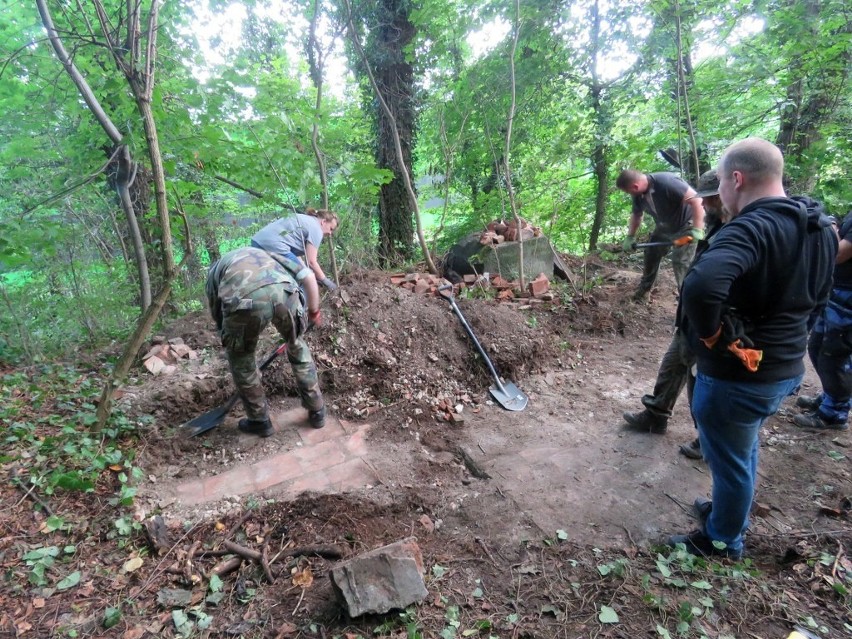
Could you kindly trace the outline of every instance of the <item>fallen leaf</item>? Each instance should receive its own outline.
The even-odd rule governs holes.
[[[91,596],[94,590],[93,579],[88,581],[83,583],[83,584],[77,591],[77,595],[81,597],[86,597]]]
[[[41,597],[35,597],[32,602],[32,604],[35,609],[39,609],[44,607],[45,605],[45,599]]]
[[[434,531],[434,524],[428,515],[424,514],[420,517],[419,521],[426,531],[430,533]]]
[[[217,531],[221,531],[225,529],[225,525],[222,522],[218,521],[217,521],[215,525],[215,530]]]
[[[295,574],[292,579],[293,586],[300,586],[304,588],[307,588],[311,586],[313,582],[313,576],[310,568],[305,568],[305,569]]]
[[[135,557],[128,560],[123,566],[123,571],[129,573],[133,572],[138,569],[142,566],[144,562],[141,557]]]
[[[281,626],[280,626],[276,635],[276,639],[284,639],[293,636],[298,632],[298,628],[294,624],[287,622],[283,622]]]
[[[141,627],[136,627],[126,630],[122,637],[122,639],[139,639],[146,633],[146,629]]]

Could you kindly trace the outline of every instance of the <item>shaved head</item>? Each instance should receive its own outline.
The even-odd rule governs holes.
[[[777,146],[765,140],[757,138],[748,138],[731,145],[724,152],[718,167],[719,185],[719,195],[724,206],[732,216],[737,216],[743,208],[755,200],[767,197],[785,197],[782,180],[784,165],[783,155]]]
[[[728,147],[721,160],[719,170],[727,176],[731,175],[734,171],[738,171],[748,176],[751,181],[757,183],[769,183],[782,180],[784,166],[784,161],[780,149],[775,145],[765,140],[758,138],[747,138]]]

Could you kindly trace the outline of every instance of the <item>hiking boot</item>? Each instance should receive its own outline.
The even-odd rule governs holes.
[[[668,418],[663,416],[657,415],[647,410],[637,412],[627,412],[623,413],[623,418],[627,425],[629,430],[640,432],[659,434],[664,434],[666,431]]]
[[[798,396],[795,402],[795,405],[808,411],[816,411],[820,406],[822,402],[822,393],[814,396],[802,395]]]
[[[686,535],[676,535],[669,538],[667,544],[674,547],[678,544],[684,544],[686,551],[693,555],[706,557],[715,556],[727,557],[734,559],[738,559],[742,557],[742,551],[735,551],[728,548],[718,548],[713,545],[713,541],[700,530],[695,530]]]
[[[263,438],[271,436],[274,432],[273,427],[269,418],[262,420],[252,420],[247,418],[239,419],[238,428],[241,432],[248,434],[257,435]]]
[[[308,417],[309,419],[309,424],[312,428],[319,429],[323,428],[325,424],[325,407],[324,407],[316,411],[309,411]]]
[[[836,430],[840,431],[849,429],[846,420],[830,420],[824,417],[818,412],[810,413],[796,415],[792,422],[797,426],[804,428],[822,430]]]
[[[637,291],[632,295],[631,299],[634,303],[645,304],[649,303],[650,299],[650,291]]]
[[[712,510],[712,500],[702,496],[695,499],[693,506],[696,514],[703,527]]]
[[[679,452],[688,458],[696,460],[702,460],[703,456],[700,445],[700,440],[696,437],[694,440],[686,444],[680,445]]]

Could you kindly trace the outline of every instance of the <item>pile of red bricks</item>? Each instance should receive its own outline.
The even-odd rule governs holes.
[[[542,235],[542,231],[540,227],[533,226],[525,220],[521,219],[520,230],[517,220],[513,219],[507,222],[502,220],[497,220],[493,221],[486,226],[486,231],[481,234],[480,243],[484,245],[493,245],[516,241],[520,239],[525,241]]]
[[[168,375],[174,372],[179,359],[197,359],[197,353],[184,343],[182,338],[178,337],[167,340],[162,336],[155,336],[152,340],[152,346],[142,359],[143,366],[153,375]]]
[[[495,297],[499,301],[506,301],[518,298],[534,298],[547,301],[553,299],[553,295],[549,289],[549,279],[544,273],[540,273],[535,279],[527,281],[526,289],[522,292],[518,280],[507,281],[499,275],[492,275],[487,279],[482,275],[464,275],[464,281],[456,285],[458,291],[468,288],[474,288],[478,287],[493,292]],[[417,294],[426,294],[435,295],[440,286],[448,283],[444,278],[427,273],[409,273],[405,274],[395,274],[390,277],[391,284],[405,288]]]

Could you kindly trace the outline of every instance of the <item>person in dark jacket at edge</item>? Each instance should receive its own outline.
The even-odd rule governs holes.
[[[847,421],[852,403],[852,211],[843,220],[838,231],[840,242],[834,271],[832,292],[828,304],[811,331],[808,347],[809,357],[821,381],[822,392],[815,396],[798,396],[796,406],[806,409],[805,413],[794,417],[794,424],[802,428],[833,431],[849,429]]]
[[[684,281],[677,322],[685,332],[697,357],[697,374],[691,409],[698,428],[701,449],[712,474],[712,501],[695,500],[702,527],[688,534],[669,537],[669,545],[683,544],[690,554],[741,557],[755,489],[760,428],[767,418],[776,412],[782,400],[797,390],[803,377],[809,317],[824,306],[830,293],[832,271],[838,248],[837,236],[820,205],[809,198],[787,198],[782,182],[784,162],[780,149],[763,139],[751,138],[732,144],[724,153],[718,167],[722,203],[733,218],[719,230],[710,246],[692,266]]]

